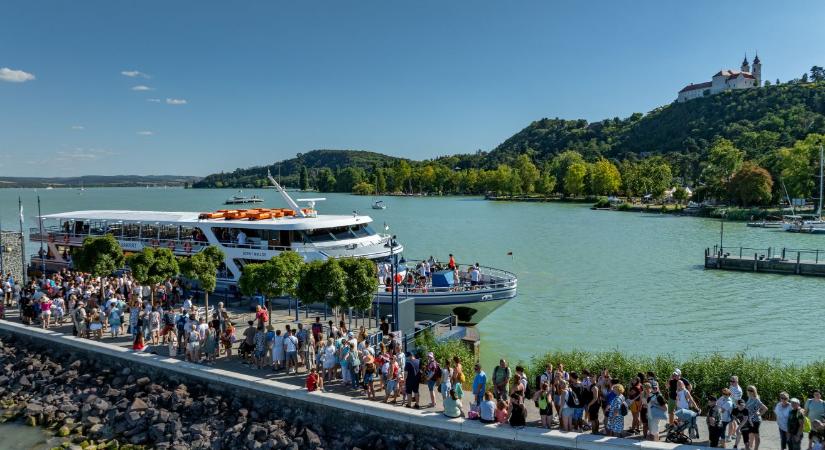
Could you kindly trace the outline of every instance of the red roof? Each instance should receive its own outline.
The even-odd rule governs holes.
[[[727,81],[728,80],[738,77],[740,74],[745,78],[756,79],[751,73],[747,72],[743,72],[732,70],[723,70],[713,75],[713,77],[722,76],[726,77]]]
[[[704,83],[692,84],[691,84],[685,87],[681,90],[680,89],[679,93],[702,89],[711,87],[712,83],[710,82],[702,82]]]

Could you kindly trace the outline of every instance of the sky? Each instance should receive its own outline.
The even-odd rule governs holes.
[[[546,117],[595,120],[646,112],[674,100],[679,89],[692,82],[708,81],[719,68],[738,68],[746,53],[750,60],[758,50],[764,79],[785,81],[799,76],[813,65],[825,65],[825,2],[815,0],[790,2],[648,1],[442,1],[389,2],[384,0],[332,1],[124,1],[4,0],[0,5],[0,176],[57,176],[135,174],[203,175],[282,160],[315,149],[362,149],[415,159],[492,149],[534,120]]]

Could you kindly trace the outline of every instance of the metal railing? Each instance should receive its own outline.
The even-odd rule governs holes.
[[[404,335],[403,346],[405,353],[410,348],[410,344],[414,344],[417,337],[427,332],[432,332],[435,338],[435,334],[433,331],[440,326],[448,326],[450,331],[454,327],[456,315],[451,314],[438,321],[430,323],[421,329],[415,330],[412,334]]]
[[[716,244],[709,256],[724,258],[735,257],[739,259],[749,259],[753,258],[759,260],[773,260],[797,262],[804,262],[818,264],[825,264],[825,250],[817,249],[798,249],[784,248],[778,249],[773,247],[763,248],[737,247],[720,247]]]
[[[440,293],[472,291],[480,291],[507,288],[512,288],[517,286],[517,279],[516,275],[510,272],[503,270],[485,266],[479,266],[481,283],[473,286],[467,275],[467,270],[471,265],[464,265],[462,270],[462,265],[457,265],[459,273],[459,280],[455,285],[446,287],[433,287],[429,281],[425,287],[410,285],[402,281],[398,286],[400,295],[414,295]],[[379,293],[383,293],[390,294],[391,293],[382,291],[387,288],[386,284],[379,284]],[[415,266],[407,265],[407,270],[417,274]]]

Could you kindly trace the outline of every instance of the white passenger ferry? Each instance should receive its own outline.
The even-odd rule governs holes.
[[[383,263],[404,251],[404,247],[389,236],[375,231],[370,217],[354,213],[350,215],[319,215],[315,209],[318,198],[298,200],[307,204],[301,208],[271,176],[270,180],[283,197],[289,208],[227,209],[208,213],[188,212],[109,210],[74,211],[40,216],[43,226],[30,229],[30,240],[44,243],[43,262],[39,255],[32,258],[33,266],[45,265],[47,271],[55,271],[71,265],[71,249],[82,246],[85,237],[112,234],[126,253],[137,252],[147,247],[167,247],[179,256],[191,255],[210,245],[219,246],[225,254],[225,260],[219,269],[218,282],[222,285],[236,285],[245,264],[268,260],[284,251],[295,251],[307,261],[349,257],[361,257]],[[471,288],[467,280],[457,280],[449,287],[399,288],[399,294],[416,297],[416,312],[421,320],[455,314],[462,323],[476,323],[516,294],[516,277],[511,273],[481,267],[481,282]],[[384,308],[393,301],[383,284],[376,296],[376,302]]]

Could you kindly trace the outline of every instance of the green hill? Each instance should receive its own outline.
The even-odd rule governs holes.
[[[199,179],[200,177],[175,175],[151,175],[147,176],[135,175],[86,175],[74,177],[0,177],[0,187],[21,188],[44,188],[49,186],[57,188],[104,187],[165,186],[174,187],[187,186]]]
[[[540,163],[565,150],[575,150],[589,160],[602,156],[619,160],[632,156],[655,154],[704,155],[714,139],[719,136],[729,139],[749,157],[758,157],[775,148],[789,146],[809,133],[825,133],[825,82],[805,84],[789,84],[728,92],[683,103],[673,103],[656,109],[645,115],[636,113],[625,119],[614,118],[592,123],[582,120],[542,119],[534,122],[505,141],[489,153],[485,162],[487,167],[495,167],[498,163],[509,162],[528,148],[535,150],[534,160]],[[678,159],[677,155],[672,155],[667,159]]]
[[[311,151],[303,154],[299,153],[296,157],[264,166],[259,166],[243,169],[239,168],[231,172],[223,172],[209,175],[194,184],[194,188],[221,188],[225,187],[242,188],[260,187],[267,185],[266,176],[268,169],[276,178],[279,174],[284,185],[295,187],[299,186],[299,177],[302,166],[309,170],[309,176],[316,178],[320,169],[331,169],[337,171],[349,168],[358,169],[362,171],[371,170],[373,166],[388,166],[402,159],[373,152],[357,150],[330,150],[324,149]]]

